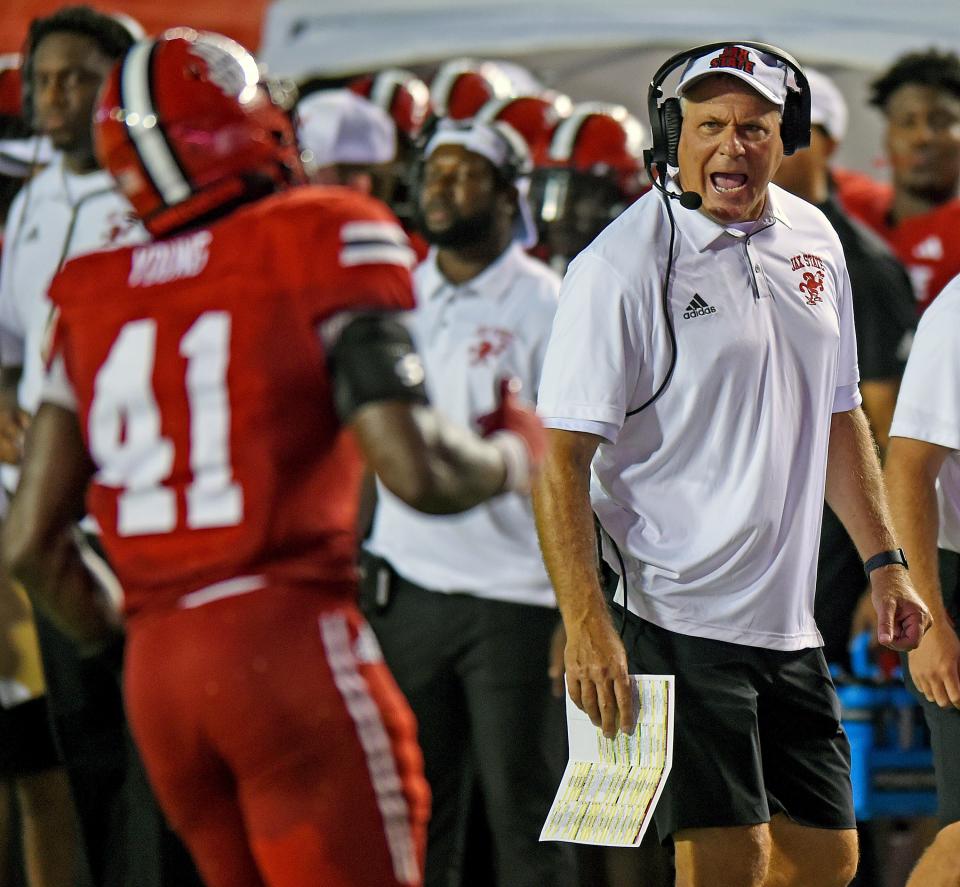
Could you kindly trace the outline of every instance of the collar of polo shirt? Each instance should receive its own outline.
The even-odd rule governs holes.
[[[702,213],[693,211],[675,211],[674,216],[678,228],[699,252],[703,252],[721,236],[727,234],[738,238],[746,236],[744,231],[732,225],[723,225]],[[789,228],[793,228],[790,219],[777,195],[777,187],[768,185],[766,202],[762,216],[756,221],[757,231],[777,221]],[[668,182],[668,190],[680,194],[681,190],[677,182],[674,170]]]
[[[433,300],[448,290],[458,294],[481,293],[487,298],[499,299],[505,296],[509,291],[518,269],[516,257],[525,255],[519,241],[513,241],[501,255],[478,275],[460,284],[453,284],[443,275],[437,264],[438,248],[432,246],[421,268],[427,277],[420,289],[426,301]]]

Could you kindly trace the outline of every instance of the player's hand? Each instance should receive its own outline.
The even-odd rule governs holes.
[[[624,647],[605,611],[568,626],[566,647],[564,656],[568,690],[572,701],[587,714],[594,725],[602,729],[604,736],[612,739],[619,729],[628,734],[635,730],[638,714],[635,706]]]
[[[914,683],[927,700],[945,709],[960,708],[960,639],[950,625],[938,620],[923,638],[919,646],[908,654],[909,670]]]
[[[554,696],[559,699],[563,698],[564,692],[564,676],[565,672],[564,661],[564,653],[567,640],[565,629],[563,623],[559,621],[552,635],[549,654],[548,673],[551,683],[551,689]]]
[[[913,588],[908,572],[899,565],[890,565],[873,570],[870,575],[871,597],[878,616],[877,636],[879,643],[892,649],[903,651],[916,649],[926,632],[932,626],[932,617],[927,607]]]
[[[17,465],[21,462],[24,436],[30,420],[30,414],[19,408],[18,406],[0,406],[0,462]]]
[[[518,399],[520,384],[519,379],[501,379],[498,405],[492,412],[476,419],[484,438],[497,437],[503,441],[505,435],[513,435],[522,442],[526,458],[522,460],[515,459],[516,447],[506,448],[503,454],[507,465],[507,478],[506,489],[522,491],[528,491],[533,476],[545,457],[547,449],[546,431],[533,409],[522,404]]]

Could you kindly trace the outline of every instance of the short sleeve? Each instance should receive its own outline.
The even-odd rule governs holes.
[[[604,424],[610,433],[618,433],[623,423],[630,398],[636,386],[643,359],[643,349],[636,327],[639,311],[618,273],[604,259],[586,252],[572,264],[561,286],[559,303],[546,353],[538,398],[538,412],[547,420],[582,420]]]
[[[862,400],[859,390],[859,372],[858,368],[856,334],[853,313],[853,303],[850,279],[845,266],[843,266],[839,308],[839,328],[840,334],[837,379],[832,413],[851,411],[859,406]]]
[[[312,260],[304,263],[302,257],[292,258],[287,267],[302,268],[306,278],[301,278],[298,287],[308,315],[316,324],[341,312],[377,309],[400,311],[411,309],[414,305],[413,286],[410,271],[416,259],[402,228],[386,207],[371,199],[339,195],[335,198],[299,207],[302,225],[293,237],[302,249],[309,250]]]
[[[960,451],[960,277],[957,277],[941,292],[924,314],[918,327],[901,385],[891,429],[891,436],[911,438]]]

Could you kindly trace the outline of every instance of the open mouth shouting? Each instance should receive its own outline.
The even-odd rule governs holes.
[[[728,173],[716,172],[709,175],[711,184],[715,191],[721,194],[728,194],[738,192],[745,188],[748,180],[748,175],[740,173]]]

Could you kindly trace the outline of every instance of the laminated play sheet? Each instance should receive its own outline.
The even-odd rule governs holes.
[[[674,710],[674,677],[670,675],[632,675],[634,698],[640,709],[637,729],[631,736],[618,732],[614,739],[606,739],[567,695],[567,718],[570,755],[560,786],[541,833],[540,840],[557,840],[609,846],[638,846],[652,818],[654,809],[672,765]]]

